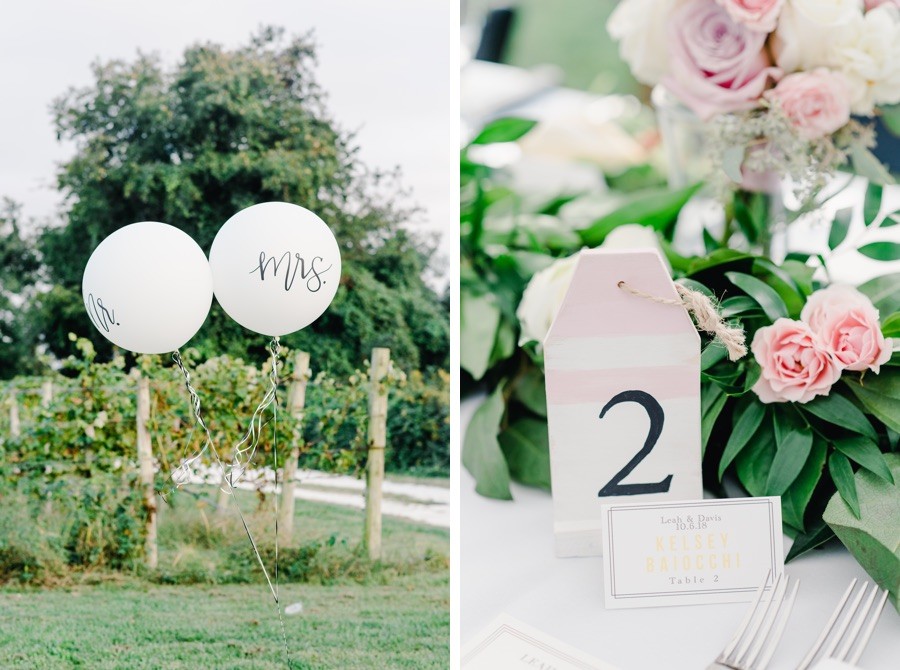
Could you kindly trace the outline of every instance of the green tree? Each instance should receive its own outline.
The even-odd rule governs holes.
[[[35,358],[34,338],[27,319],[21,318],[24,307],[29,297],[33,294],[39,268],[38,260],[31,241],[22,234],[20,223],[20,206],[11,200],[5,198],[0,205],[0,379],[6,379],[22,372],[32,372],[39,368]]]
[[[95,82],[87,88],[70,90],[53,104],[58,137],[76,142],[76,155],[59,169],[58,185],[66,197],[66,225],[44,229],[39,245],[52,288],[41,295],[35,312],[48,348],[59,357],[72,352],[68,332],[93,337],[102,358],[110,355],[109,345],[96,337],[83,310],[80,292],[81,274],[91,252],[104,237],[124,225],[143,220],[165,221],[192,235],[207,253],[218,228],[237,211],[259,202],[277,200],[295,203],[317,212],[331,226],[341,246],[344,265],[343,285],[329,311],[311,327],[283,339],[288,346],[310,350],[318,366],[341,374],[359,366],[372,346],[390,346],[395,360],[405,368],[447,366],[449,316],[441,299],[422,279],[432,262],[434,243],[404,227],[416,211],[399,201],[396,183],[389,175],[372,174],[359,161],[350,135],[341,131],[330,117],[314,77],[315,51],[309,36],[286,39],[281,29],[265,28],[247,46],[231,50],[210,43],[189,47],[176,67],[167,69],[156,56],[141,54],[132,62],[114,61],[93,66]],[[206,325],[191,343],[206,356],[222,354],[262,357],[265,338],[242,329],[215,304]]]

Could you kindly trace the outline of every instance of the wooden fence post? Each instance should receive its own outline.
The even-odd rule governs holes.
[[[41,404],[44,409],[48,408],[52,402],[53,392],[53,380],[46,380],[42,385],[42,397]]]
[[[138,381],[137,408],[137,448],[139,468],[139,480],[143,495],[146,515],[145,561],[147,568],[156,569],[158,564],[157,528],[157,510],[154,489],[154,477],[150,434],[147,427],[150,415],[150,398],[149,379],[141,375]]]
[[[300,448],[303,441],[302,430],[306,391],[309,374],[310,355],[306,352],[300,351],[295,354],[293,374],[288,396],[288,409],[298,422],[298,431],[293,437],[290,453],[284,463],[282,478],[282,494],[281,507],[279,511],[279,532],[284,534],[285,542],[290,542],[292,537],[295,503],[294,493],[295,489],[295,479]]]
[[[14,388],[10,393],[8,400],[9,406],[9,432],[11,438],[18,438],[21,433],[21,428],[17,395]]]
[[[370,366],[370,380],[368,442],[368,452],[366,476],[366,513],[364,537],[364,543],[370,559],[377,560],[381,558],[382,523],[381,508],[384,473],[386,436],[387,402],[388,397],[387,390],[383,382],[388,373],[390,364],[390,350],[386,348],[373,348]]]

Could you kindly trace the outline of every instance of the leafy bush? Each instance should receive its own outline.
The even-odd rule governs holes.
[[[171,492],[170,474],[184,458],[200,452],[206,436],[196,425],[180,372],[160,356],[141,356],[129,371],[123,356],[98,364],[91,341],[75,338],[80,355],[70,357],[59,372],[42,377],[15,379],[0,392],[0,397],[17,397],[22,433],[11,437],[8,410],[0,413],[0,518],[13,525],[0,527],[0,581],[49,582],[70,570],[137,570],[142,558],[146,510],[137,486],[136,431],[136,389],[139,374],[151,380],[150,430],[153,454],[159,465],[155,485],[159,491]],[[285,411],[293,356],[285,349],[279,364],[278,465],[282,465],[289,444],[300,441],[301,465],[339,472],[359,472],[365,467],[369,381],[366,373],[359,371],[342,381],[321,373],[309,383],[303,421]],[[449,468],[449,377],[445,372],[426,376],[395,371],[389,377],[388,469],[443,475]],[[224,355],[200,361],[196,351],[186,350],[183,355],[202,401],[202,411],[218,453],[226,461],[247,430],[250,419],[270,384],[271,362],[258,366]],[[258,579],[258,564],[245,558],[245,536],[207,516],[202,507],[170,526],[161,525],[160,544],[175,547],[176,559],[161,568],[158,579],[173,582],[249,581]],[[329,581],[340,575],[363,579],[372,569],[336,534],[329,540],[289,549],[282,557],[288,579]],[[254,467],[271,466],[274,434],[267,414],[261,424]],[[55,391],[49,402],[42,399],[42,386],[51,379]],[[262,537],[261,551],[272,545]],[[209,452],[203,460],[212,465]]]

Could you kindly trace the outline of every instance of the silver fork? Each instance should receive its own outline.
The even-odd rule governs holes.
[[[864,651],[873,633],[887,599],[888,593],[886,589],[872,609],[880,588],[875,584],[872,585],[872,590],[862,609],[858,609],[870,583],[865,582],[852,601],[826,646],[826,641],[844,609],[858,580],[854,578],[811,649],[796,670],[806,670],[824,647],[821,659],[829,658],[849,663],[851,666],[856,664]],[[839,649],[837,646],[843,641]]]
[[[790,615],[799,586],[799,579],[792,579],[783,574],[779,575],[771,589],[768,599],[764,599],[765,588],[771,576],[771,569],[757,591],[754,602],[729,643],[707,670],[765,670],[781,638]],[[789,595],[785,598],[789,582],[793,582]]]

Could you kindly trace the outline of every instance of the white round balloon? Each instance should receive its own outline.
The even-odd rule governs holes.
[[[212,300],[212,278],[208,262],[202,250],[191,237],[179,229],[164,223],[148,221],[128,225],[116,231],[103,240],[93,252],[84,271],[82,287],[85,306],[92,322],[99,332],[115,344],[129,351],[145,354],[167,353],[178,349],[194,336],[208,316]]]
[[[215,237],[209,254],[216,299],[228,315],[247,329],[269,336],[280,336],[302,329],[317,319],[327,308],[335,296],[341,278],[341,261],[339,247],[330,229],[316,214],[300,206],[281,202],[269,202],[255,205],[238,212],[225,223]]]

